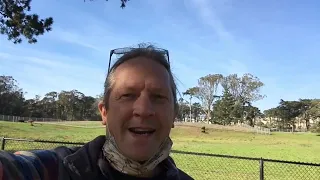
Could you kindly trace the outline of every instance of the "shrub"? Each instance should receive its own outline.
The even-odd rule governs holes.
[[[318,122],[314,124],[311,128],[311,132],[316,133],[320,133],[320,122]]]
[[[204,133],[206,132],[205,129],[206,131],[205,126],[204,126],[202,127],[201,128],[201,132]]]
[[[260,122],[256,123],[256,126],[263,127],[265,124],[263,122]]]
[[[28,120],[28,124],[29,122],[31,126],[34,126],[33,122],[35,121],[33,120]]]

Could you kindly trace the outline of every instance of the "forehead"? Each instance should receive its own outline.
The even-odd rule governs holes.
[[[131,87],[146,86],[150,88],[163,89],[170,89],[170,77],[168,72],[164,66],[154,60],[147,58],[142,57],[138,57],[129,60],[120,65],[114,72],[114,78],[115,82],[114,87],[120,86]]]

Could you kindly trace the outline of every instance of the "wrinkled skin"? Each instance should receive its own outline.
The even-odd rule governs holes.
[[[104,125],[108,124],[110,133],[114,136],[118,147],[122,154],[136,161],[145,161],[155,154],[159,148],[161,143],[169,136],[174,120],[175,116],[173,95],[171,90],[169,73],[167,71],[163,66],[153,60],[140,57],[129,60],[122,64],[115,70],[114,77],[114,82],[109,99],[109,106],[107,110],[102,102],[99,104],[99,108]],[[145,127],[155,129],[155,132],[151,135],[147,137],[143,136],[136,136],[127,129],[133,127]]]

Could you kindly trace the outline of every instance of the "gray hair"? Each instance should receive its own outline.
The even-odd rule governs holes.
[[[175,112],[177,113],[179,108],[177,97],[177,87],[170,66],[170,64],[165,54],[163,51],[159,51],[158,48],[155,47],[151,45],[145,46],[141,45],[137,48],[133,48],[129,50],[129,51],[125,53],[119,58],[115,62],[110,69],[105,81],[104,88],[104,92],[103,101],[105,105],[106,109],[108,109],[109,103],[108,105],[109,98],[114,82],[114,73],[117,68],[122,64],[134,58],[139,57],[144,57],[155,61],[164,67],[167,71],[169,75],[171,87],[172,95],[173,95],[174,105]]]

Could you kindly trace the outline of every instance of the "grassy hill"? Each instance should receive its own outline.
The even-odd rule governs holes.
[[[206,133],[202,133],[200,127],[181,126],[177,126],[172,129],[171,137],[174,142],[174,149],[187,151],[211,153],[243,156],[256,157],[299,161],[320,162],[320,157],[317,153],[320,152],[320,136],[310,133],[274,133],[271,135],[259,135],[254,133],[229,131],[225,130],[209,128]],[[32,126],[28,123],[16,123],[0,121],[0,136],[18,138],[37,139],[61,141],[84,142],[90,141],[97,136],[105,134],[105,128],[98,122],[63,122],[56,124],[49,124],[45,123]],[[80,127],[74,127],[71,125],[76,125]]]
[[[310,133],[272,133],[272,135],[260,135],[252,133],[237,131],[209,128],[206,133],[202,133],[200,127],[185,126],[179,125],[172,129],[171,137],[174,142],[173,149],[187,151],[232,155],[285,160],[320,163],[320,137]],[[51,124],[52,123],[36,123],[33,127],[28,123],[20,123],[4,122],[0,121],[0,136],[16,138],[38,139],[60,141],[85,142],[89,141],[99,135],[105,134],[105,128],[98,122],[63,122]],[[195,177],[202,177],[198,179],[212,178],[212,173],[223,179],[227,179],[231,174],[239,176],[244,179],[258,179],[259,166],[259,162],[249,162],[242,160],[237,160],[208,157],[203,157],[191,155],[172,154],[180,167]],[[37,143],[8,141],[6,144],[6,150],[21,150],[28,149],[32,147],[41,148],[52,148],[52,144],[41,144]],[[268,171],[269,177],[275,177],[279,180],[281,176],[285,177],[286,174],[281,171],[282,168],[287,168],[287,164],[285,167],[278,165],[272,171]],[[249,169],[242,169],[244,167]],[[220,169],[218,173],[217,168]],[[287,173],[293,173],[289,171]]]

